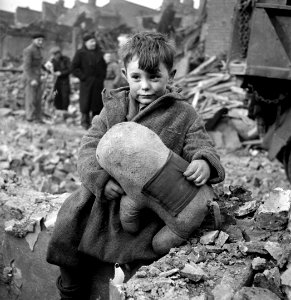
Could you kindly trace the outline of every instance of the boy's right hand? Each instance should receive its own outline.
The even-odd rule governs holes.
[[[109,200],[114,200],[119,198],[125,193],[121,187],[115,180],[111,179],[109,179],[109,180],[105,186],[104,191],[104,196]]]

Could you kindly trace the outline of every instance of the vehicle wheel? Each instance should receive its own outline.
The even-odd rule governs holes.
[[[284,165],[286,175],[290,183],[291,183],[291,144],[289,141],[289,144],[285,147],[283,163]]]

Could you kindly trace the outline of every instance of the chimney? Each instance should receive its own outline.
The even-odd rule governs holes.
[[[88,0],[88,4],[93,7],[96,7],[96,0]]]

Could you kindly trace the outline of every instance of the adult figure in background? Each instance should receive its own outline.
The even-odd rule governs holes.
[[[70,58],[62,54],[61,49],[56,46],[51,49],[52,58],[51,61],[53,68],[53,73],[55,77],[56,75],[56,80],[54,86],[54,95],[53,99],[55,108],[59,110],[67,110],[70,103],[70,83],[69,76],[71,68],[71,63]]]
[[[104,81],[106,74],[106,62],[104,61],[103,54],[98,44],[94,34],[85,34],[83,37],[83,47],[76,52],[72,62],[72,74],[80,79],[80,96],[79,100],[81,115],[81,124],[83,128],[87,129],[91,126],[91,121],[94,116],[99,114],[103,107],[101,93],[103,89]]]
[[[41,74],[43,67],[43,59],[42,50],[45,36],[41,33],[37,33],[32,36],[32,43],[28,47],[23,50],[23,76],[25,87],[25,104],[26,120],[30,122],[34,121],[36,122],[43,123],[42,118],[42,111],[41,107],[42,95],[42,85]]]
[[[106,89],[107,90],[115,89],[120,87],[121,79],[121,67],[116,58],[115,54],[110,52],[106,52],[104,56],[104,59],[107,64],[107,67],[106,78],[104,82],[104,86]]]

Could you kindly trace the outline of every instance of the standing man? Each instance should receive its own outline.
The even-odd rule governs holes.
[[[26,120],[30,122],[35,121],[41,123],[43,123],[41,116],[42,116],[41,104],[42,96],[42,87],[41,74],[43,58],[42,53],[42,49],[44,41],[45,36],[41,33],[37,33],[32,36],[32,43],[28,47],[24,49],[23,54],[23,72],[25,87],[25,102]]]
[[[91,121],[94,116],[99,114],[103,107],[102,98],[101,93],[103,89],[104,80],[106,76],[106,64],[103,57],[103,53],[97,44],[97,42],[94,34],[86,34],[83,38],[83,47],[76,52],[72,62],[72,74],[80,79],[80,96],[79,100],[81,115],[81,124],[83,128],[88,129],[91,125]]]
[[[70,102],[70,83],[69,76],[71,67],[71,63],[70,58],[62,54],[60,47],[55,46],[51,50],[52,57],[51,61],[53,68],[53,73],[56,78],[54,89],[54,97],[53,99],[55,108],[59,110],[67,110]]]

